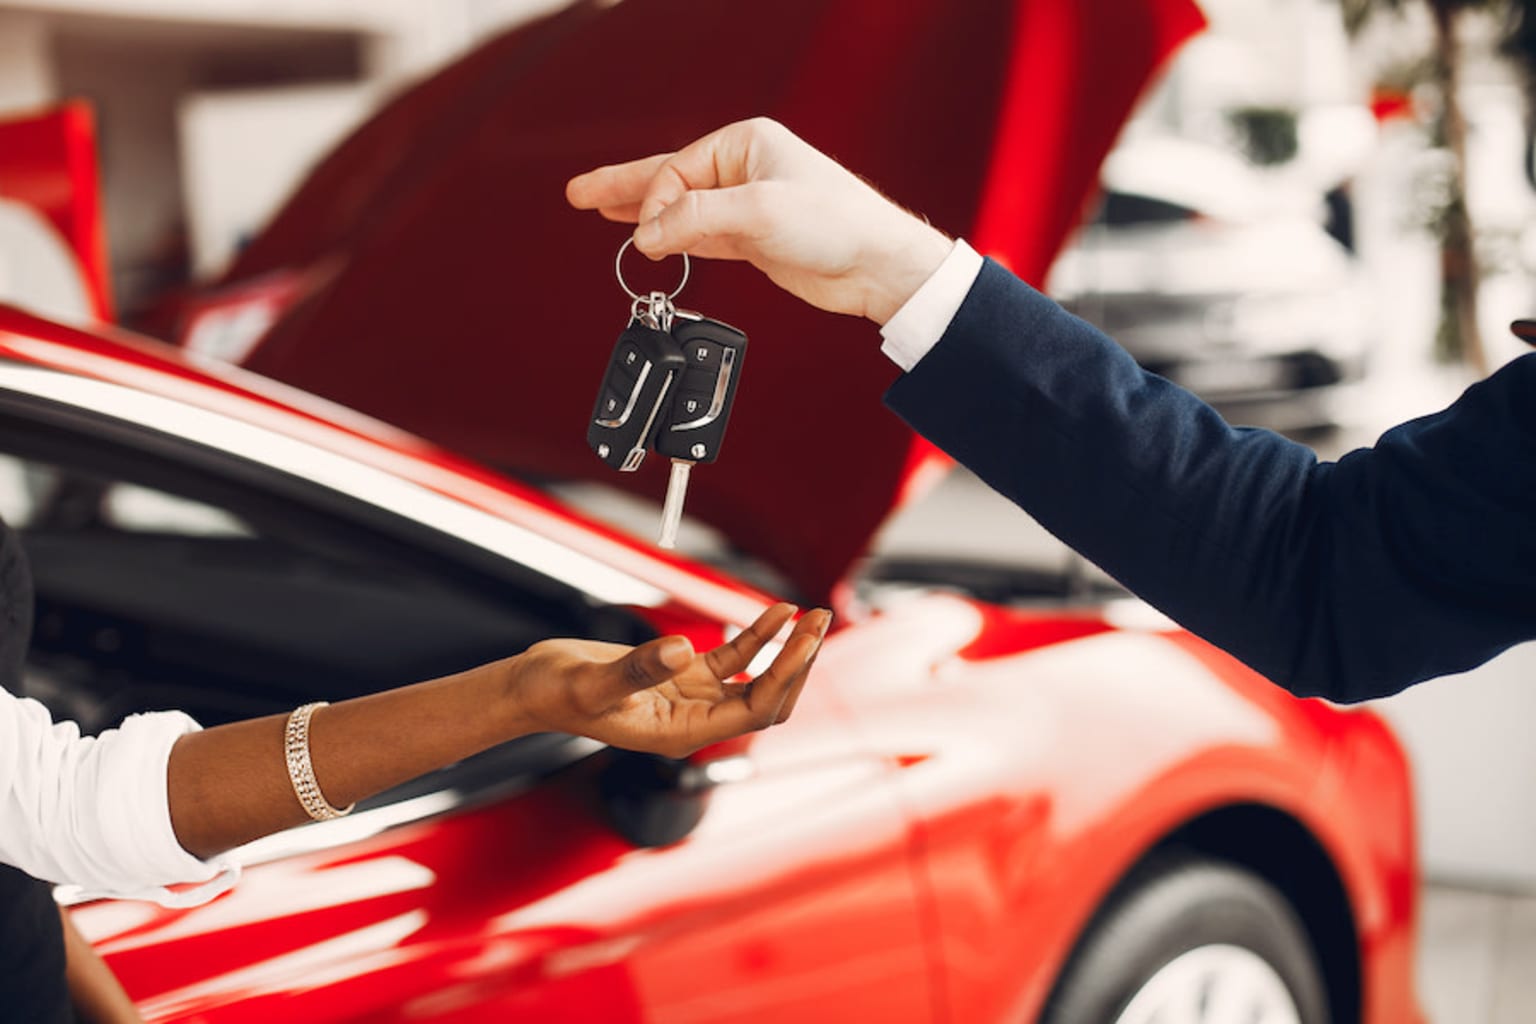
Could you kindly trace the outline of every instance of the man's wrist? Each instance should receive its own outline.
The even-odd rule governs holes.
[[[937,229],[909,215],[911,229],[904,238],[892,241],[880,259],[872,262],[873,273],[864,315],[883,327],[915,294],[949,255],[954,242]]]
[[[962,239],[954,242],[945,258],[923,283],[880,329],[883,337],[882,351],[905,371],[910,371],[942,337],[964,301],[981,270],[984,260]]]

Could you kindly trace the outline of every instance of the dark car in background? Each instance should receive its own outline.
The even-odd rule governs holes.
[[[1352,386],[1362,378],[1372,341],[1367,296],[1354,255],[1327,229],[1322,195],[1292,185],[1228,152],[1183,140],[1144,137],[1123,143],[1106,160],[1101,177],[1102,196],[1090,218],[1052,268],[1046,290],[1072,311],[1105,330],[1150,370],[1187,387],[1215,405],[1229,421],[1295,432],[1335,427]]]

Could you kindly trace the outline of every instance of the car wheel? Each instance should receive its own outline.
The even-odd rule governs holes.
[[[1304,927],[1286,899],[1264,879],[1233,864],[1192,855],[1159,862],[1142,872],[1106,906],[1068,963],[1042,1019],[1043,1024],[1197,1024],[1238,1020],[1255,1024],[1328,1024],[1326,986]]]

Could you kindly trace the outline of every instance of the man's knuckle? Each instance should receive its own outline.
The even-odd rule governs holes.
[[[704,206],[707,200],[707,192],[702,190],[690,190],[678,200],[679,211],[684,219],[696,229],[704,222]]]
[[[780,122],[773,118],[765,115],[759,115],[749,119],[745,123],[750,132],[762,138],[771,138],[788,131]]]

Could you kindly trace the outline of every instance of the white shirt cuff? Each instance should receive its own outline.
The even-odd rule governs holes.
[[[929,278],[887,322],[880,330],[883,338],[882,351],[904,371],[910,371],[943,335],[982,269],[984,259],[962,239],[957,239],[949,254]]]

